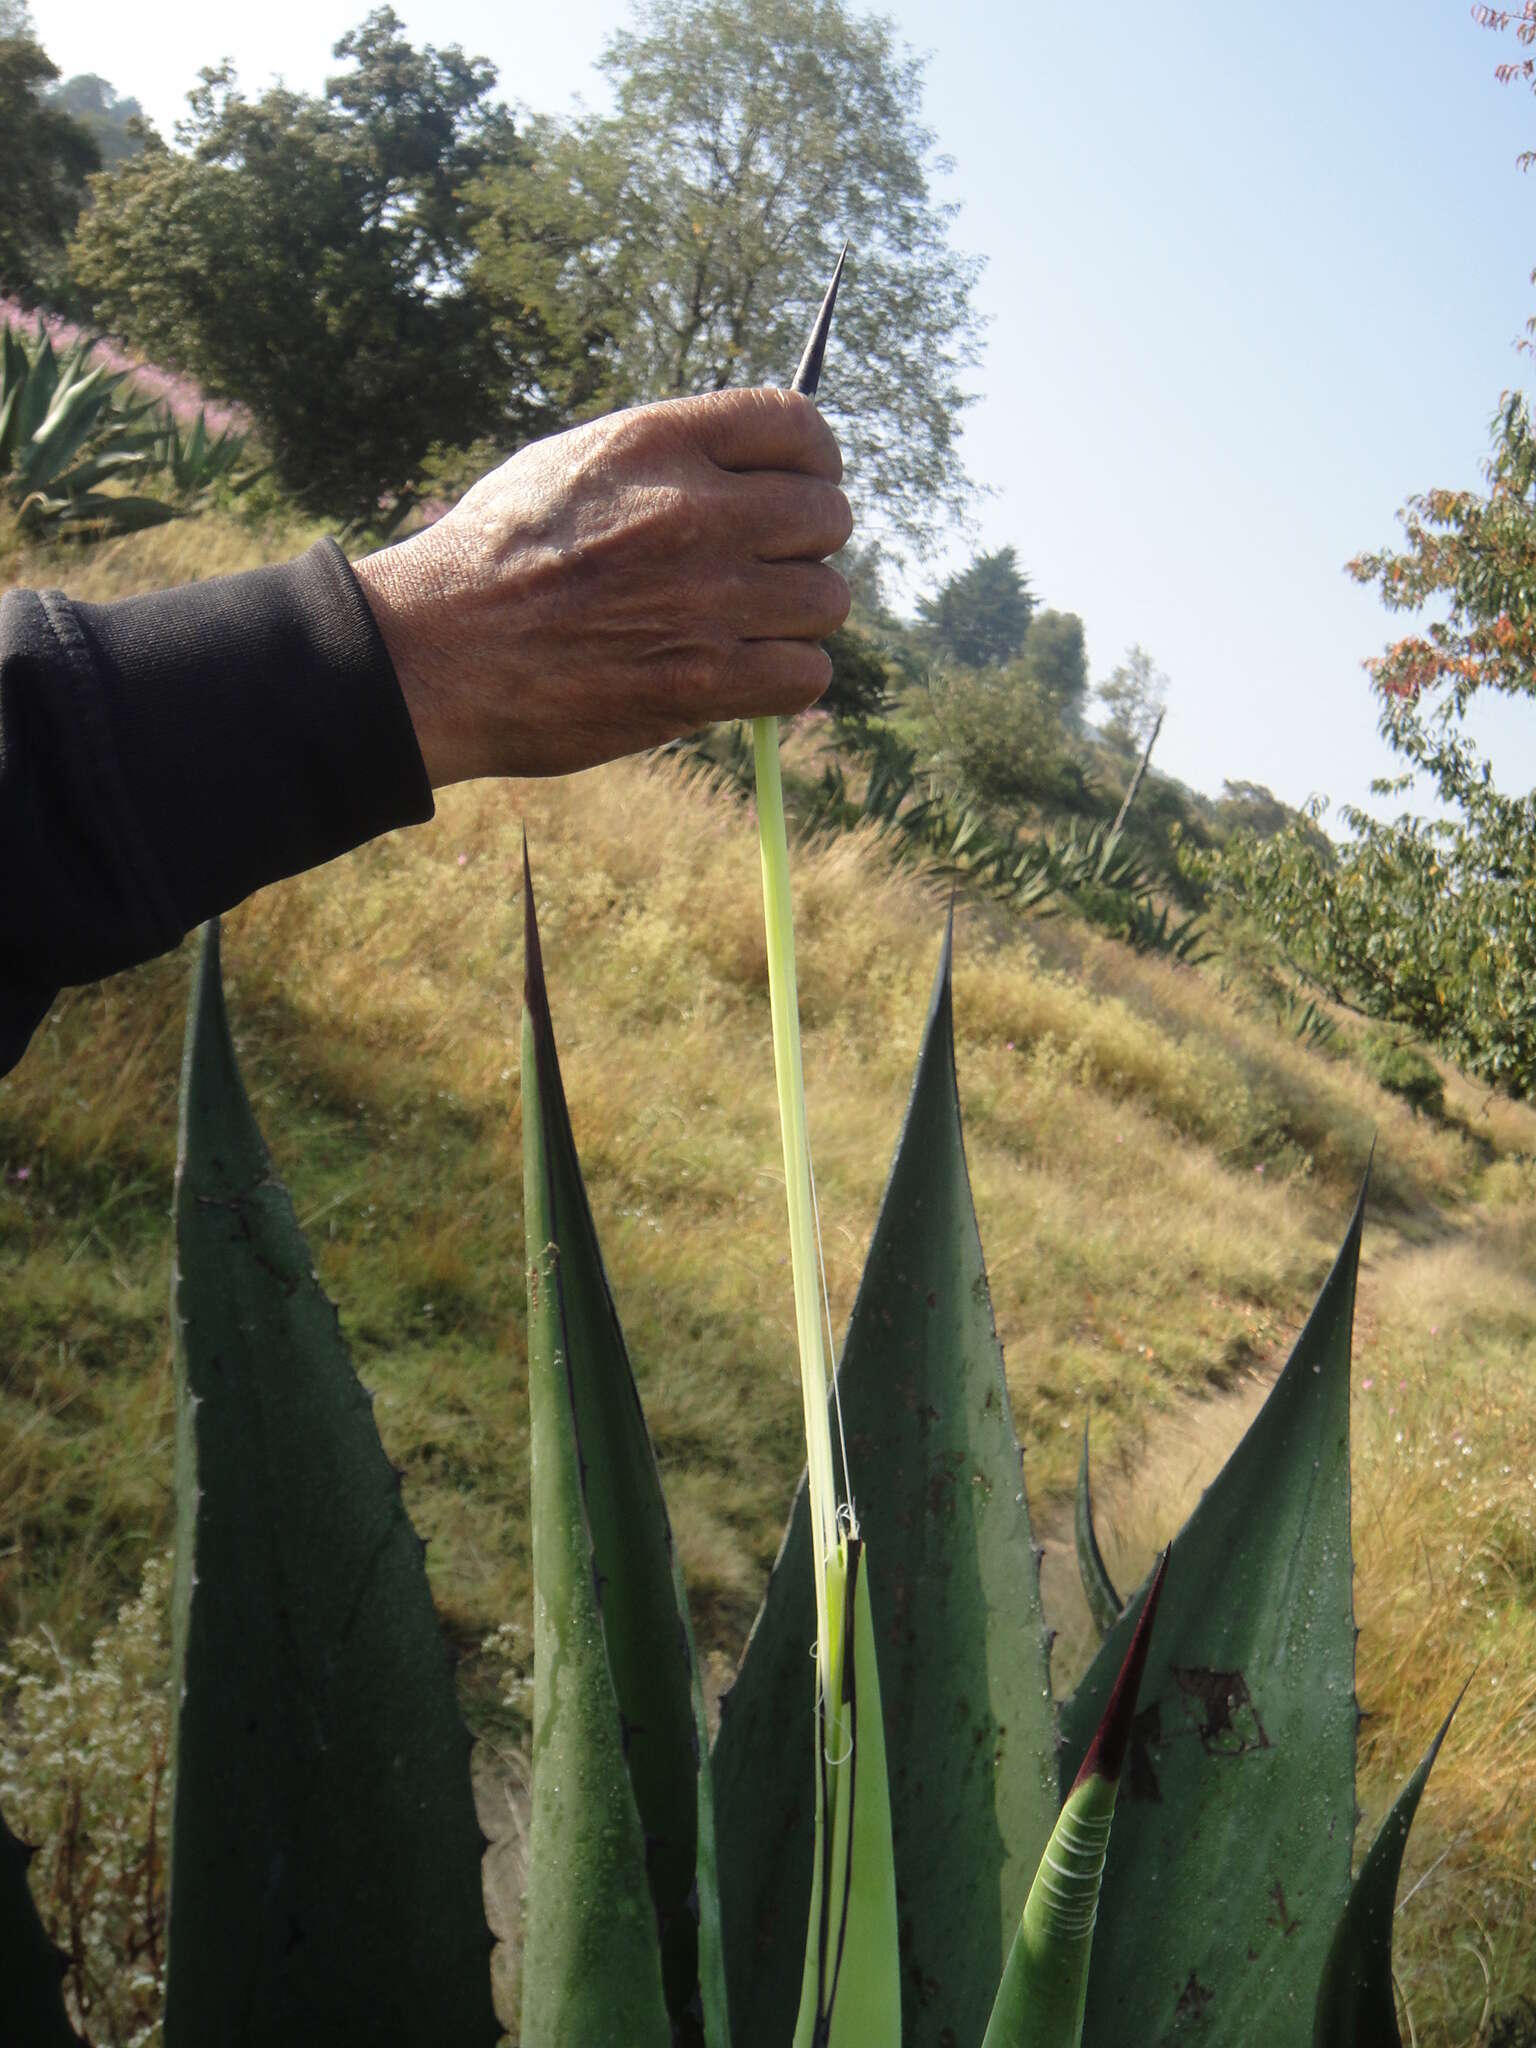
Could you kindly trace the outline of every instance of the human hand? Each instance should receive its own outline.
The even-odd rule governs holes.
[[[719,719],[801,711],[826,689],[831,663],[818,643],[846,619],[850,598],[844,579],[823,560],[847,542],[852,525],[835,437],[807,398],[759,388],[663,402],[605,417],[527,447],[474,486],[444,519],[409,541],[354,564],[401,683],[432,786],[483,776],[561,774],[668,741]]]

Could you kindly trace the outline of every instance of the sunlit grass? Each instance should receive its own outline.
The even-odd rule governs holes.
[[[1536,1325],[1536,1244],[1527,1219],[1480,1211],[1428,1245],[1382,1244],[1367,1226],[1355,1349],[1353,1505],[1361,1740],[1362,1839],[1368,1839],[1468,1676],[1473,1680],[1432,1776],[1409,1844],[1397,1931],[1397,1970],[1420,2043],[1470,2041],[1491,1985],[1492,2009],[1536,1993],[1536,1805],[1530,1790],[1536,1759],[1536,1402],[1531,1401],[1530,1336]],[[1153,1435],[1149,1452],[1120,1467],[1099,1461],[1094,1486],[1101,1545],[1120,1591],[1131,1591],[1218,1469],[1268,1389],[1262,1377],[1219,1403],[1189,1404]],[[1054,1542],[1047,1562],[1047,1590],[1063,1628],[1054,1659],[1059,1683],[1084,1666],[1093,1643],[1067,1540]],[[1529,1139],[1529,1112],[1512,1126]]]

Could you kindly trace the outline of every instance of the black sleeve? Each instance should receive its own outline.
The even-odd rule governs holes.
[[[8,591],[0,601],[0,1074],[14,1065],[60,986],[94,980],[170,948],[193,926],[271,881],[321,863],[386,830],[432,816],[432,797],[404,699],[366,600],[339,548],[323,541],[297,562],[104,606],[72,603],[56,592]]]

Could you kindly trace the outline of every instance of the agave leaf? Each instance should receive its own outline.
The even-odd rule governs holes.
[[[47,416],[53,401],[59,379],[58,364],[49,338],[44,334],[35,350],[23,349],[26,356],[26,369],[15,429],[15,447],[23,448]]]
[[[870,2048],[870,2043],[898,2043],[901,2029],[897,1915],[886,1758],[866,1553],[861,1539],[848,1539],[830,1568],[834,1633],[839,1645],[833,1673],[834,1701],[816,1701],[816,1819],[809,1922],[794,2048]]]
[[[188,1024],[176,1188],[177,1540],[173,1606],[175,1728],[165,2033],[169,2048],[280,2042],[287,2048],[363,2040],[378,2048],[418,2048],[426,2040],[488,2045],[496,2040],[468,1747],[416,1537],[305,1243],[255,1124],[239,1076],[221,995],[217,925],[205,926]]]
[[[1075,1547],[1081,1582],[1090,1613],[1102,1641],[1118,1619],[1124,1604],[1114,1586],[1103,1560],[1097,1541],[1093,1519],[1090,1474],[1089,1429],[1085,1423],[1082,1454],[1075,1498],[1074,1525]]]
[[[522,1085],[526,1231],[529,1250],[529,1347],[535,1600],[535,1696],[529,1900],[523,1966],[525,2048],[564,2048],[567,2043],[727,2045],[726,2024],[702,1698],[687,1611],[660,1482],[583,1184],[558,1065],[525,853],[526,975]]]
[[[1263,2041],[1265,2048],[1304,2048],[1310,2041],[1315,1990],[1349,1883],[1355,1734],[1348,1451],[1350,1335],[1364,1205],[1363,1187],[1343,1246],[1291,1357],[1257,1417],[1177,1539],[1180,1570],[1164,1601],[1109,1857],[1090,1977],[1084,2041],[1092,2048],[1185,2043],[1196,2028],[1213,2040]],[[1076,1773],[1141,1606],[1138,1596],[1115,1626],[1063,1715],[1064,1773]]]
[[[922,2048],[980,2040],[1009,1945],[1059,1802],[1045,1632],[1020,1464],[965,1165],[953,1052],[950,938],[946,937],[907,1115],[844,1348],[839,1384],[861,1529],[877,1567],[869,1587],[883,1703],[901,1939],[904,2041]],[[804,1764],[811,1704],[806,1651],[816,1634],[807,1507],[803,1483],[715,1745],[715,1781],[727,1965],[736,2048],[779,2048],[793,2033],[810,1896],[814,1784]]]
[[[29,369],[29,360],[20,336],[7,321],[0,329],[0,403],[7,401],[25,382]]]
[[[11,465],[16,423],[20,404],[22,386],[18,383],[8,383],[0,392],[0,477],[8,475]],[[9,344],[9,330],[5,339]]]
[[[57,394],[48,414],[20,451],[24,475],[38,482],[49,483],[63,473],[92,433],[96,431],[110,402],[113,381],[105,369],[94,371]]]
[[[1312,2048],[1403,2048],[1397,2023],[1392,1974],[1392,1936],[1396,1893],[1404,1850],[1424,1787],[1465,1691],[1464,1685],[1428,1750],[1385,1818],[1351,1887],[1348,1901],[1335,1929],[1318,1993]]]
[[[90,492],[84,495],[59,501],[51,509],[63,528],[100,526],[114,533],[136,532],[169,522],[181,516],[177,508],[149,498]]]
[[[69,1961],[48,1938],[34,1903],[25,1873],[33,1852],[14,1836],[0,1815],[0,1958],[0,2041],[26,2048],[80,2048],[79,2038],[67,2019],[61,1986]]]
[[[1124,1760],[1129,1747],[1139,1690],[1169,1556],[1164,1551],[1092,1743],[1063,1806],[1031,1886],[987,2030],[982,2048],[1080,2048],[1090,1961],[1103,1870]]]

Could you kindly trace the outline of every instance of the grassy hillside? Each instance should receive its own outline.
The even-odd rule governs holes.
[[[958,1057],[971,1172],[1032,1498],[1048,1526],[1071,1483],[1084,1416],[1091,1414],[1114,1569],[1133,1582],[1294,1331],[1335,1247],[1374,1136],[1376,1153],[1356,1363],[1356,1534],[1364,1806],[1374,1819],[1473,1666],[1479,1673],[1427,1795],[1404,1889],[1429,1873],[1400,1918],[1400,1971],[1421,2043],[1470,2038],[1491,1976],[1497,2005],[1536,1987],[1536,1421],[1529,1360],[1536,1315],[1536,1113],[1449,1082],[1446,1120],[1418,1119],[1359,1071],[1243,1013],[1210,976],[1142,958],[1063,921],[1027,929],[984,908],[961,907],[955,968]],[[473,1719],[507,1728],[485,1635],[529,1606],[518,1094],[521,830],[529,833],[554,1011],[577,1139],[671,1502],[702,1645],[724,1673],[753,1615],[802,1455],[754,835],[749,814],[675,768],[630,763],[560,783],[475,786],[447,794],[436,821],[262,894],[225,921],[229,1003],[249,1087],[405,1481]],[[60,1001],[0,1094],[0,1607],[6,1631],[48,1628],[79,1644],[123,1601],[169,1533],[171,1412],[167,1308],[176,1075],[191,949]],[[798,857],[796,879],[809,1100],[834,1321],[847,1317],[902,1111],[944,918],[941,893],[855,837]],[[203,521],[75,558],[23,561],[19,576],[106,596],[295,544]],[[1070,1584],[1054,1573],[1062,1684],[1083,1644]]]

